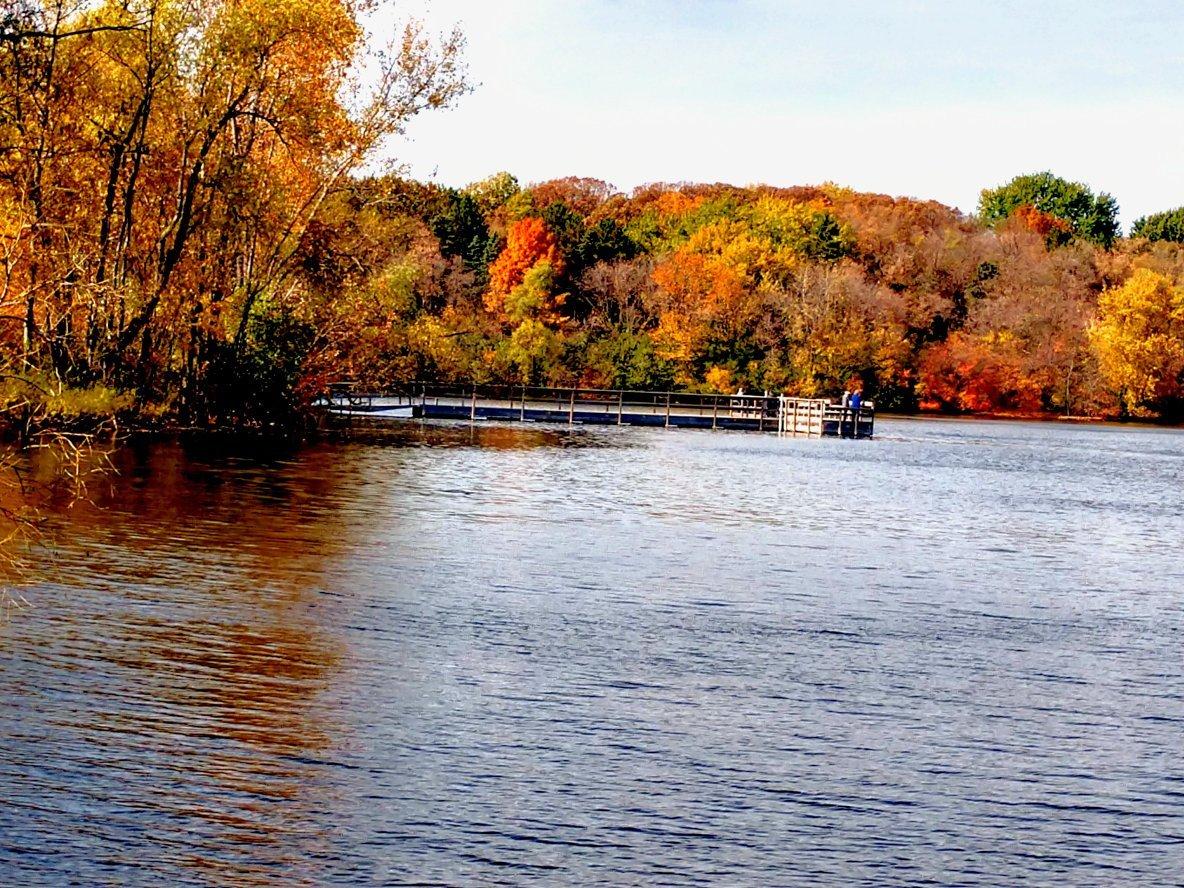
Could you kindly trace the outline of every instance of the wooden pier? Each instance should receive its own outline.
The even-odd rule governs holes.
[[[408,385],[398,390],[367,392],[346,383],[335,384],[318,402],[332,415],[344,417],[453,419],[623,425],[743,430],[794,436],[871,438],[874,432],[874,407],[868,403],[857,414],[826,399],[808,399],[783,396],[723,395],[689,393],[494,385],[461,386],[425,383]]]

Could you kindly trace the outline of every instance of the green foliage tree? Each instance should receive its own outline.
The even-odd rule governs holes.
[[[1131,231],[1131,237],[1142,237],[1152,241],[1166,241],[1176,243],[1184,243],[1184,207],[1182,207],[1139,218],[1133,225]]]
[[[512,332],[504,344],[505,356],[517,370],[520,382],[527,384],[536,384],[547,381],[549,371],[557,365],[563,352],[563,337],[536,318],[525,318]]]
[[[621,330],[614,332],[597,342],[588,350],[587,363],[598,385],[612,388],[642,390],[657,390],[670,389],[674,383],[675,369],[672,363],[658,355],[653,342],[648,334]]]
[[[525,273],[522,283],[513,288],[505,299],[505,314],[511,322],[519,322],[528,319],[550,320],[554,311],[554,299],[555,273],[552,265],[549,261],[543,260],[533,266]]]
[[[441,252],[447,256],[459,256],[469,270],[483,276],[488,268],[491,235],[477,198],[471,194],[450,189],[447,193],[445,208],[431,220],[431,227],[440,242]]]
[[[586,228],[574,248],[572,261],[581,269],[587,269],[598,263],[632,259],[638,252],[638,245],[631,240],[623,227],[614,219],[601,219],[594,225]]]
[[[981,192],[978,210],[980,218],[988,225],[993,227],[1012,216],[1021,208],[1029,207],[1067,223],[1074,236],[1109,248],[1119,233],[1118,205],[1113,197],[1105,193],[1096,195],[1083,183],[1070,182],[1046,171],[1038,173],[1018,176],[1007,183],[998,187],[985,189]]]
[[[547,227],[554,235],[561,255],[565,258],[565,273],[573,276],[582,271],[583,267],[572,267],[579,260],[577,249],[585,233],[584,219],[563,201],[554,201],[543,209],[541,216]]]

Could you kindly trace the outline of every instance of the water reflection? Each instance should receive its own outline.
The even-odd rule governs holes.
[[[294,454],[134,442],[113,455],[118,475],[92,488],[93,502],[76,505],[59,519],[62,544],[52,555],[51,583],[32,591],[36,613],[8,627],[6,669],[28,685],[31,706],[20,714],[21,734],[53,742],[56,760],[44,789],[59,793],[84,789],[95,806],[128,812],[127,830],[166,825],[164,840],[119,866],[189,864],[221,882],[270,883],[277,868],[296,875],[321,844],[310,813],[327,805],[315,762],[341,738],[333,712],[315,703],[340,660],[342,644],[317,621],[316,610],[325,575],[351,543],[351,527],[339,521],[335,501],[343,475],[332,451],[317,450]],[[41,780],[34,750],[21,750],[4,768],[5,781]],[[56,826],[36,816],[25,825],[24,840],[35,848]],[[106,844],[85,830],[74,840],[93,857]],[[71,780],[97,766],[101,777],[96,788]],[[3,719],[3,727],[17,729],[14,711]],[[122,749],[123,760],[109,761],[105,751]]]
[[[480,421],[474,422],[458,421],[402,422],[356,420],[354,425],[346,430],[349,440],[359,443],[379,444],[389,446],[476,447],[497,450],[530,450],[542,448],[592,448],[601,449],[632,445],[633,438],[629,428],[570,426],[555,424],[521,424]]]

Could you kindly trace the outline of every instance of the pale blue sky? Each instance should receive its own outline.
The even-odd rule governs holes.
[[[832,181],[864,190],[933,198],[972,212],[980,188],[1045,168],[1115,194],[1126,224],[1141,214],[1184,204],[1184,3],[1045,0],[982,2],[819,0],[629,0],[411,0],[396,5],[397,14],[420,14],[437,30],[458,22],[468,35],[471,73],[480,86],[454,110],[422,117],[391,151],[415,176],[459,185],[505,168],[526,182],[566,175],[597,176],[625,189],[647,182],[692,180],[789,185]]]

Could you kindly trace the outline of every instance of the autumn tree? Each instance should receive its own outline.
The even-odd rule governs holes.
[[[974,335],[963,331],[956,332],[947,340],[926,350],[921,362],[919,391],[924,405],[961,412],[1012,412],[1026,414],[1038,412],[1041,407],[1041,382],[1025,373],[1023,345],[1017,336],[1009,331],[1003,330]]]
[[[648,307],[654,303],[653,259],[647,255],[634,258],[598,262],[586,270],[579,279],[579,288],[587,309],[586,322],[591,329],[603,332],[615,330],[631,333],[650,327],[653,319]]]
[[[1023,208],[1030,215],[1032,209],[1067,224],[1073,235],[1108,248],[1119,234],[1117,201],[1107,193],[1095,195],[1085,184],[1067,181],[1047,171],[1034,174],[1022,175],[1001,186],[985,189],[981,192],[978,210],[980,216],[987,225],[996,226]]]
[[[866,381],[869,394],[878,398],[882,392],[906,387],[909,381],[909,344],[904,334],[904,301],[900,295],[874,282],[853,262],[807,263],[799,266],[789,281],[764,291],[756,335],[764,347],[761,384],[765,387],[812,397],[841,391],[846,380],[857,374]]]
[[[1076,406],[1090,406],[1094,398],[1094,368],[1086,332],[1102,283],[1095,265],[1096,248],[1080,242],[1049,253],[1043,235],[1024,226],[1000,230],[993,274],[979,285],[957,340],[960,348],[953,351],[964,357],[974,351],[974,360],[963,361],[968,367],[988,366],[997,381],[980,390],[981,397],[966,395],[974,403],[957,409],[984,410],[991,390],[997,394],[990,410],[1021,412],[1055,411],[1071,413]],[[924,365],[923,381],[930,397],[936,389],[932,376],[938,365],[932,357]],[[977,386],[974,377],[958,384],[968,393]]]
[[[599,179],[575,177],[568,177],[561,179],[550,180],[530,186],[529,191],[535,206],[541,210],[555,203],[561,203],[568,207],[581,218],[587,217],[616,193],[613,186]]]
[[[669,361],[677,368],[677,379],[683,386],[693,386],[700,382],[708,366],[728,361],[744,365],[751,359],[749,335],[757,302],[736,270],[717,258],[684,247],[654,268],[653,277],[656,288],[650,307],[659,319],[652,335],[660,356]]]
[[[506,314],[506,299],[524,282],[528,273],[537,266],[546,263],[551,281],[562,268],[563,264],[555,237],[541,218],[529,217],[512,224],[507,233],[505,245],[501,253],[489,267],[489,288],[486,298],[486,308],[496,315]]]
[[[512,174],[502,171],[477,182],[471,183],[462,190],[476,201],[482,213],[487,216],[501,207],[521,190],[517,179]]]
[[[1073,231],[1070,223],[1050,213],[1042,211],[1031,205],[1022,205],[1015,210],[1013,217],[1016,221],[1042,237],[1050,248],[1067,244],[1072,237]]]
[[[1125,410],[1142,414],[1150,409],[1178,416],[1184,396],[1184,290],[1166,275],[1140,267],[1123,286],[1106,290],[1099,299],[1097,320],[1090,330],[1090,340],[1096,352],[1103,377],[1118,394]]]
[[[255,317],[272,315],[299,294],[300,245],[326,199],[420,110],[448,105],[465,90],[459,33],[435,41],[413,21],[381,55],[361,26],[359,6],[347,0],[229,0],[200,4],[163,0],[54,1],[28,4],[5,18],[0,68],[0,204],[17,223],[7,250],[3,316],[20,318],[23,360],[76,383],[100,381],[135,387],[142,398],[169,400],[182,391],[199,398],[206,372],[217,366],[232,374],[245,369]]]

